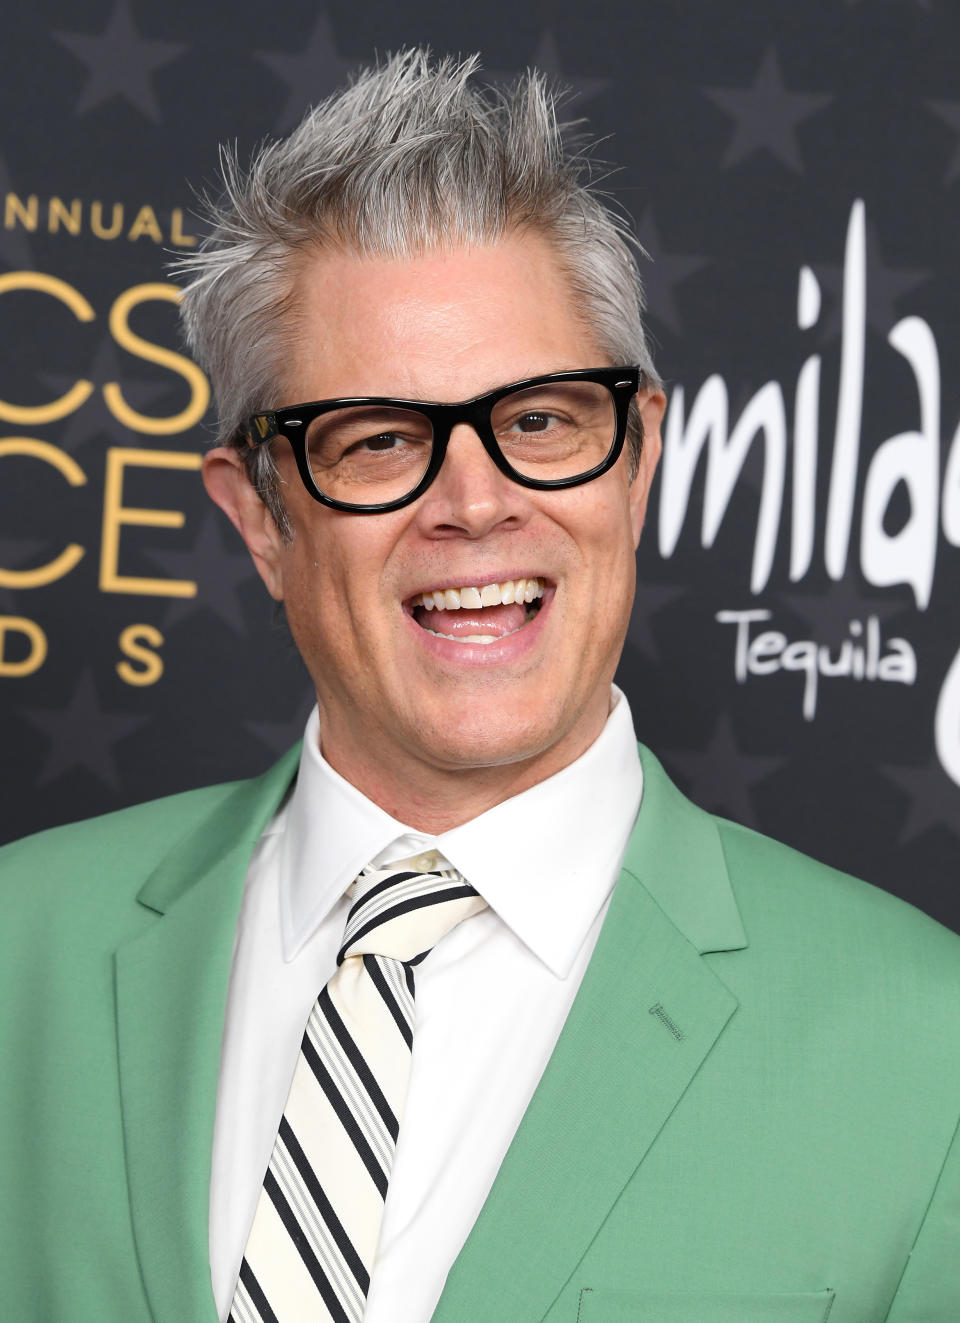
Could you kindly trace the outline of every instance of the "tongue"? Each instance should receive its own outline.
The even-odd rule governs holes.
[[[526,620],[526,606],[518,603],[475,609],[466,609],[439,611],[416,608],[415,615],[417,622],[424,628],[449,637],[480,634],[502,637],[520,628]]]

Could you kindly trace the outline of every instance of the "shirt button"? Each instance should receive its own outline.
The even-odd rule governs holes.
[[[412,862],[415,868],[424,873],[436,870],[439,864],[439,854],[434,848],[415,856]]]

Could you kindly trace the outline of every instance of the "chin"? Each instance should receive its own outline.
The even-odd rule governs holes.
[[[453,768],[464,770],[472,768],[494,767],[520,763],[540,757],[562,742],[569,733],[569,723],[558,723],[556,711],[537,720],[536,715],[516,713],[509,708],[499,707],[492,711],[475,710],[465,715],[461,713],[455,725],[451,726],[448,720],[437,722],[433,729],[420,725],[416,731],[417,740],[426,751],[428,760]]]

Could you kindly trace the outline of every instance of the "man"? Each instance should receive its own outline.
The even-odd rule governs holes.
[[[626,699],[610,687],[623,642],[665,399],[642,336],[638,279],[624,234],[563,152],[550,101],[536,77],[503,100],[474,91],[463,66],[410,53],[385,62],[261,154],[247,176],[227,165],[227,194],[184,296],[188,335],[218,394],[223,442],[205,459],[206,488],[241,532],[268,590],[283,607],[318,694],[302,747],[257,781],[211,788],[42,835],[3,852],[0,900],[4,1016],[2,1290],[5,1317],[20,1320],[320,1319],[692,1323],[942,1321],[960,1318],[960,1158],[953,1143],[960,1107],[958,939],[900,902],[693,807],[634,742]]]

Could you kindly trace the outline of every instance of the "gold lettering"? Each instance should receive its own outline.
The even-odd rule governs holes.
[[[16,193],[8,192],[5,198],[4,224],[6,229],[14,229],[18,222],[27,230],[33,231],[37,230],[38,214],[38,196],[33,194],[28,197],[26,207]]]
[[[109,448],[107,452],[99,584],[101,591],[175,597],[195,597],[198,588],[194,581],[121,576],[118,571],[120,532],[121,525],[133,525],[167,528],[182,528],[185,522],[185,514],[181,511],[129,508],[122,505],[124,470],[129,466],[167,469],[200,470],[203,456],[194,453],[115,448]]]
[[[123,630],[118,641],[121,651],[143,668],[132,667],[129,661],[119,661],[116,666],[117,673],[127,684],[135,686],[147,686],[156,683],[162,676],[164,669],[163,661],[153,649],[159,649],[164,643],[164,636],[150,624],[132,624]]]
[[[87,300],[74,287],[55,277],[38,272],[23,271],[0,274],[0,294],[10,291],[31,290],[47,294],[64,303],[82,323],[95,319],[95,312]],[[80,407],[93,391],[93,383],[80,378],[62,397],[46,405],[32,406],[17,406],[0,400],[0,420],[18,425],[42,424],[60,420]]]
[[[73,199],[68,210],[60,197],[51,197],[48,206],[48,229],[51,234],[57,233],[62,223],[69,234],[76,235],[80,233],[82,222],[82,204],[80,199]]]
[[[11,616],[0,616],[0,676],[13,677],[22,677],[33,673],[41,667],[47,656],[48,646],[45,633],[39,625],[27,618]],[[19,633],[26,636],[30,644],[30,651],[26,658],[19,661],[6,661],[5,656],[6,636],[11,633]]]
[[[99,200],[91,203],[90,216],[90,227],[92,232],[96,237],[106,240],[110,240],[116,238],[122,229],[124,217],[124,209],[121,203],[113,203],[111,224],[109,229],[103,226],[103,205]]]
[[[86,476],[75,460],[59,448],[47,442],[27,437],[13,437],[0,440],[0,459],[5,455],[19,455],[38,459],[55,467],[73,487],[86,484]],[[31,570],[10,570],[0,568],[0,587],[15,589],[26,589],[44,586],[68,574],[85,554],[84,548],[72,542],[56,558],[45,565]]]
[[[134,241],[145,234],[158,243],[162,242],[163,236],[153,208],[149,206],[142,206],[132,224],[128,236],[129,240]]]
[[[174,285],[163,283],[148,283],[130,288],[116,299],[109,314],[110,331],[119,345],[138,357],[173,371],[186,380],[191,389],[191,399],[186,408],[178,414],[163,418],[150,417],[133,410],[125,401],[118,384],[114,382],[104,384],[103,395],[111,413],[124,425],[144,435],[170,435],[187,430],[201,420],[209,404],[210,390],[206,377],[198,366],[182,355],[147,341],[135,334],[129,327],[129,314],[140,303],[155,300],[179,303],[182,294]]]
[[[170,238],[172,243],[179,246],[190,247],[196,246],[197,238],[183,232],[183,208],[173,208],[172,213]]]

